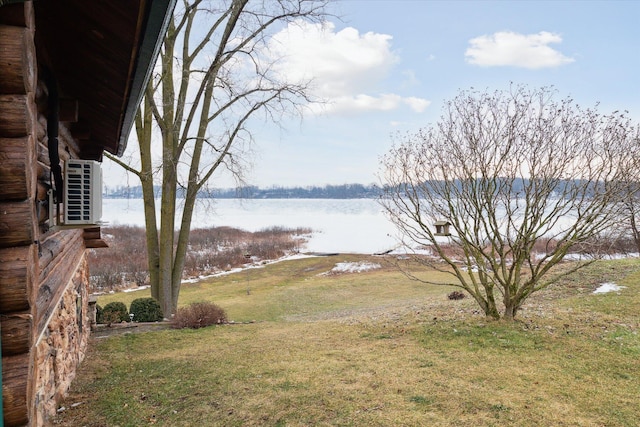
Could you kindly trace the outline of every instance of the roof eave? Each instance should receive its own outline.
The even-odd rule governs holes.
[[[128,139],[134,123],[137,110],[143,97],[145,88],[153,72],[154,66],[175,6],[176,0],[154,0],[149,2],[149,12],[146,26],[139,49],[129,94],[124,108],[121,131],[116,152],[116,156],[122,156],[126,148]]]

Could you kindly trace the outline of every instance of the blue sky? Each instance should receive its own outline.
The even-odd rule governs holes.
[[[314,95],[328,100],[324,107],[313,106],[303,119],[283,122],[281,128],[269,123],[255,123],[252,168],[247,175],[248,182],[261,187],[357,183],[377,183],[379,159],[392,146],[394,134],[414,131],[437,121],[444,101],[455,96],[460,89],[507,89],[512,82],[536,87],[554,85],[560,97],[571,96],[583,107],[592,107],[599,101],[601,113],[625,109],[640,123],[640,1],[434,1],[412,0],[343,0],[335,3],[331,10],[342,19],[331,19],[323,28],[312,26],[285,29],[275,36],[279,46],[290,54],[282,69],[293,77],[314,77]],[[120,180],[114,168],[104,165],[107,186]],[[219,177],[210,184],[214,187],[231,186],[231,181]]]

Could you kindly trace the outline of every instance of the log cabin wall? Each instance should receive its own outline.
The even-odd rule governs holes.
[[[87,318],[88,286],[88,269],[82,230],[48,231],[47,190],[50,186],[46,125],[47,121],[47,89],[38,76],[38,60],[34,43],[35,21],[31,1],[0,7],[0,319],[1,323],[4,426],[47,426],[49,417],[54,414],[59,400],[67,390],[88,343],[89,325]],[[78,146],[64,122],[60,124],[59,147],[60,159],[78,158]]]

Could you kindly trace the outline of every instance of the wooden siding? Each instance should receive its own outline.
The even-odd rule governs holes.
[[[76,306],[73,299],[85,297],[88,278],[85,256],[85,236],[82,230],[48,231],[47,189],[51,187],[47,140],[47,90],[39,80],[34,43],[34,20],[32,4],[28,2],[0,9],[0,317],[1,325],[4,426],[45,425],[49,414],[39,414],[39,410],[55,411],[55,401],[42,405],[38,397],[46,396],[59,398],[65,391],[86,345],[88,330],[75,320],[76,311],[64,307]],[[79,157],[79,145],[64,122],[60,124],[58,152],[61,160]],[[73,345],[52,351],[50,346],[62,344],[49,324],[54,324],[56,330],[63,326],[75,339]],[[67,379],[56,378],[62,371]]]
[[[0,100],[0,215],[0,311],[2,350],[3,402],[4,426],[26,425],[29,421],[30,380],[33,370],[33,358],[30,350],[34,342],[33,315],[34,292],[37,281],[37,241],[35,150],[36,141],[35,120],[37,116],[35,98],[37,67],[33,36],[34,31],[31,4],[11,6],[8,11],[0,10]],[[7,21],[15,25],[6,25]]]
[[[88,340],[89,323],[84,321],[88,299],[88,269],[85,252],[87,247],[105,247],[105,242],[100,237],[100,229],[50,231],[47,191],[51,188],[47,122],[49,93],[39,74],[46,68],[57,80],[60,97],[58,152],[60,160],[77,159],[100,159],[105,149],[114,153],[122,151],[141,92],[154,61],[153,57],[175,0],[145,0],[88,2],[84,0],[28,1],[0,6],[0,320],[1,324],[4,426],[47,426],[49,414],[55,413],[57,400],[66,392]]]

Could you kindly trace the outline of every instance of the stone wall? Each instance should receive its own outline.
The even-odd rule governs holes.
[[[74,276],[67,286],[55,312],[39,340],[36,347],[35,387],[34,391],[35,399],[35,411],[31,426],[38,426],[49,425],[48,421],[57,409],[57,404],[67,392],[74,377],[78,365],[84,358],[88,343],[90,331],[90,323],[88,316],[87,303],[89,299],[88,287],[89,275],[88,264],[85,256],[83,256]]]

